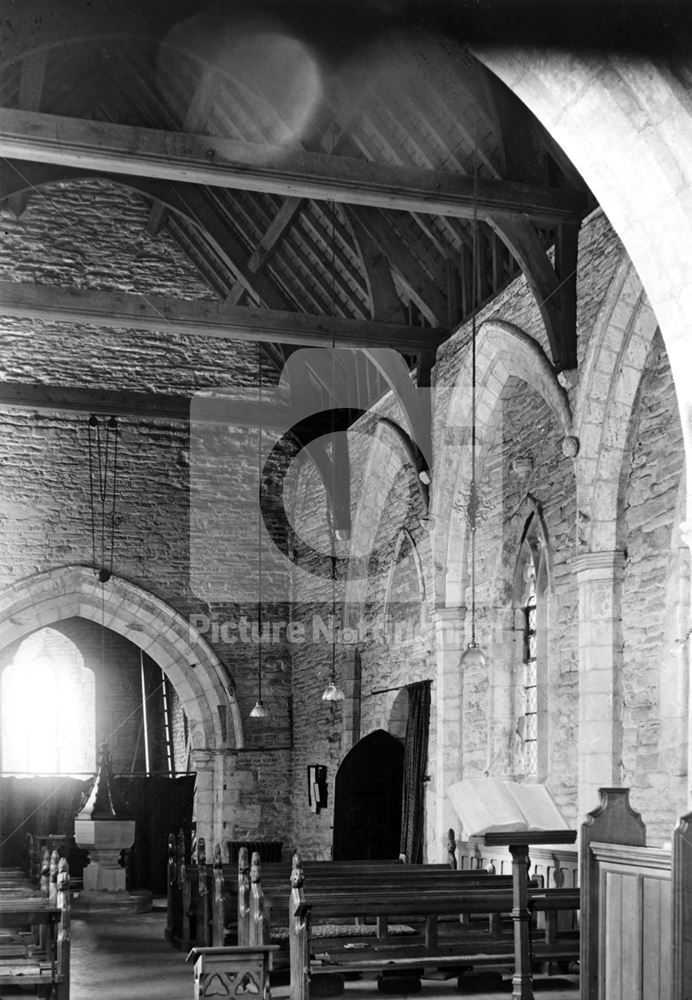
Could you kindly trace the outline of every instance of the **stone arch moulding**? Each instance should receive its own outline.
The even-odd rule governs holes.
[[[514,92],[543,124],[583,176],[620,237],[637,270],[659,324],[671,366],[680,409],[687,460],[688,479],[687,518],[692,520],[692,380],[688,377],[692,362],[692,341],[689,336],[692,314],[692,135],[688,91],[662,63],[605,53],[596,54],[497,47],[491,50],[476,45],[473,54]]]
[[[392,486],[393,478],[404,464],[410,461],[411,455],[406,446],[403,435],[396,429],[394,421],[379,419],[370,437],[362,478],[364,486],[360,493],[353,520],[351,555],[346,583],[345,602],[349,609],[349,621],[355,623],[363,614],[367,600],[368,590],[372,580],[363,556],[373,551],[378,530],[387,512],[383,507],[382,497],[387,495]]]
[[[629,261],[625,261],[614,281],[616,297],[607,296],[591,337],[584,362],[575,409],[575,431],[581,445],[576,461],[578,512],[578,544],[580,551],[609,551],[619,548],[618,497],[635,402],[649,351],[658,328],[656,318],[647,300],[637,273]]]
[[[446,414],[436,419],[437,428],[444,419],[444,437],[435,439],[439,449],[435,455],[433,485],[433,518],[435,526],[435,553],[436,571],[436,605],[459,606],[464,604],[463,568],[465,564],[464,543],[465,527],[454,512],[454,499],[467,480],[471,421],[471,362],[467,355],[451,393]],[[568,441],[573,437],[573,420],[567,393],[559,383],[554,370],[544,351],[535,340],[515,325],[499,320],[483,322],[477,333],[477,446],[481,465],[483,460],[483,450],[499,406],[502,390],[508,379],[514,376],[530,385],[547,403]]]
[[[115,575],[105,586],[99,583],[91,567],[66,566],[17,581],[0,593],[0,649],[38,628],[50,625],[70,617],[81,617],[104,625],[128,639],[149,655],[166,673],[177,692],[189,722],[193,750],[221,750],[225,747],[243,747],[242,720],[232,684],[217,656],[199,633],[184,617],[155,595]]]

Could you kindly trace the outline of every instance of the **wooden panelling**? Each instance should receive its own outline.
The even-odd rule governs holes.
[[[680,819],[673,836],[672,847],[672,944],[673,1000],[689,1000],[692,987],[692,813],[688,813]]]

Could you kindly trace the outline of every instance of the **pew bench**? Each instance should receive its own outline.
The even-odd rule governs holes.
[[[513,932],[480,931],[458,922],[459,911],[471,914],[508,914],[512,908],[512,891],[506,889],[454,888],[447,892],[421,890],[412,895],[405,890],[380,891],[379,887],[323,894],[303,891],[299,869],[294,871],[294,884],[289,903],[289,938],[291,982],[299,987],[292,1000],[309,1000],[309,983],[312,976],[348,972],[408,975],[412,979],[447,971],[451,976],[477,966],[514,966]],[[579,952],[578,936],[558,933],[556,917],[560,911],[579,908],[579,891],[574,889],[560,890],[535,888],[530,891],[530,904],[534,912],[542,912],[549,916],[545,935],[532,943],[532,961],[539,962],[575,959]],[[357,918],[371,921],[376,929],[374,937],[354,941],[345,936],[338,921]],[[398,937],[389,933],[390,922],[395,920],[413,928],[414,936]]]
[[[330,899],[344,892],[350,903],[362,892],[369,893],[376,887],[383,896],[408,900],[423,893],[427,896],[450,896],[455,899],[473,889],[500,889],[511,893],[512,876],[494,876],[484,871],[464,872],[453,870],[448,866],[408,865],[390,869],[374,878],[367,865],[364,871],[351,864],[346,872],[339,862],[315,870],[309,862],[303,865],[296,854],[294,864],[299,863],[301,877],[308,877],[311,891]],[[255,856],[252,867],[248,868],[246,856],[241,852],[239,859],[237,897],[237,937],[239,945],[267,940],[265,931],[253,925],[270,919],[269,912],[282,915],[271,920],[274,939],[281,935],[277,927],[284,924],[286,886],[295,877],[292,869],[289,879],[284,869],[279,880],[265,875],[266,866],[261,866]],[[217,869],[214,896],[215,934],[219,934],[220,921],[227,912],[225,893],[226,881]],[[350,921],[352,926],[344,934],[366,936],[369,932],[357,918]],[[257,906],[257,893],[261,894],[261,906]],[[457,921],[464,912],[456,910]],[[230,928],[224,927],[224,938]]]
[[[168,915],[165,938],[183,949],[248,943],[249,937],[239,923],[238,865],[242,866],[249,881],[249,867],[246,849],[241,848],[237,865],[233,867],[223,863],[220,844],[215,848],[213,865],[206,863],[205,843],[202,839],[196,844],[196,864],[184,864],[184,855],[179,839],[171,835],[169,841]],[[447,864],[407,865],[395,860],[359,861],[306,861],[304,867],[313,886],[324,886],[325,891],[342,886],[346,882],[351,885],[378,883],[385,886],[410,884],[411,891],[417,891],[423,871],[427,881],[440,879],[446,886],[449,877],[459,877],[462,881],[484,877],[484,872],[456,872]],[[291,871],[291,864],[287,862],[262,863],[262,886],[265,894],[283,902]],[[509,885],[512,880],[507,876],[502,879]]]
[[[36,996],[54,998],[58,1000],[69,1000],[69,895],[64,879],[55,902],[45,897],[2,899],[0,905],[0,996],[5,988],[31,988]]]

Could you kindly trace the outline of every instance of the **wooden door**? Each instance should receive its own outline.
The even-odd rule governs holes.
[[[355,745],[341,763],[335,779],[333,858],[339,860],[398,859],[400,846],[404,749],[402,742],[381,729],[368,734]]]

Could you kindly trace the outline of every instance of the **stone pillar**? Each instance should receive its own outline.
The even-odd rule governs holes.
[[[489,675],[487,770],[491,776],[505,777],[512,774],[515,769],[512,747],[512,737],[516,721],[515,690],[515,665],[520,661],[516,649],[515,607],[499,609],[496,615],[492,641],[484,650],[487,657]]]
[[[436,657],[436,674],[435,687],[437,740],[436,757],[433,781],[435,786],[428,791],[434,796],[434,836],[430,842],[430,856],[426,859],[431,862],[447,861],[447,835],[450,828],[459,829],[459,821],[447,797],[446,791],[449,786],[463,777],[462,735],[462,678],[460,662],[465,646],[465,633],[464,624],[466,609],[462,607],[438,608],[433,614]]]
[[[223,750],[200,748],[191,750],[191,763],[196,773],[194,812],[197,838],[203,837],[206,843],[212,845],[223,841],[223,813],[225,754]]]
[[[575,562],[579,596],[579,731],[578,816],[583,817],[599,804],[599,787],[611,787],[620,785],[620,769],[622,746],[622,674],[621,591],[624,568],[624,552],[615,550],[589,553],[578,556]]]
[[[692,810],[692,685],[689,674],[690,660],[690,643],[692,643],[692,586],[690,580],[690,563],[692,556],[688,556],[683,563],[681,551],[681,568],[680,572],[682,584],[681,589],[686,592],[688,604],[687,623],[683,622],[684,630],[681,634],[686,635],[686,642],[680,644],[680,662],[681,674],[680,697],[680,712],[687,715],[686,748],[686,771],[687,805]],[[692,522],[688,521],[680,524],[680,539],[692,554]]]

